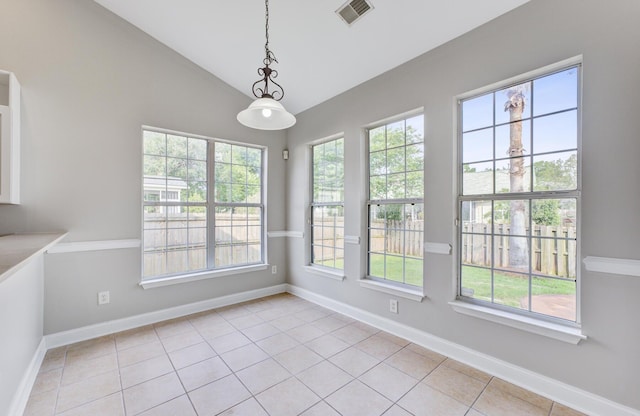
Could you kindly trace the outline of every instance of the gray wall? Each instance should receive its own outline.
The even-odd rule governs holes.
[[[640,241],[640,224],[637,220],[640,141],[637,136],[637,98],[640,91],[640,56],[638,52],[640,3],[635,0],[601,2],[594,0],[536,0],[398,68],[299,115],[299,123],[287,133],[291,157],[286,167],[279,153],[287,145],[285,133],[263,133],[244,128],[235,122],[235,114],[249,103],[248,98],[88,0],[1,0],[0,27],[0,68],[15,72],[22,85],[22,206],[0,206],[0,232],[69,230],[68,241],[140,238],[141,150],[140,128],[142,124],[269,146],[269,230],[304,231],[309,178],[305,155],[309,141],[340,132],[345,132],[347,161],[346,234],[366,237],[363,125],[424,105],[426,124],[426,241],[455,243],[453,96],[579,54],[584,54],[582,255],[635,258]],[[149,290],[139,288],[140,252],[136,249],[48,255],[45,266],[45,334],[283,282],[287,273],[293,284],[411,326],[639,409],[637,382],[640,336],[635,320],[640,313],[640,278],[582,272],[582,321],[589,340],[574,346],[457,314],[447,305],[455,288],[454,256],[425,255],[425,282],[428,298],[420,304],[401,300],[399,316],[387,313],[388,296],[359,287],[357,279],[364,274],[365,244],[347,246],[346,281],[341,283],[305,273],[305,245],[270,241],[270,262],[278,265],[279,274],[254,273]],[[98,308],[96,292],[111,289],[112,304]]]
[[[284,132],[260,132],[241,126],[235,119],[237,112],[249,104],[250,99],[91,1],[85,0],[1,0],[0,27],[0,69],[15,72],[22,86],[22,206],[0,206],[0,233],[62,230],[70,232],[64,242],[141,238],[141,125],[147,125],[268,146],[269,230],[282,230],[285,226],[284,182],[286,168],[281,156],[286,137]],[[269,261],[280,266],[278,275],[272,275],[269,270],[143,291],[137,284],[140,278],[140,249],[47,255],[45,283],[45,334],[150,311],[284,282],[286,271],[284,259],[286,245],[276,240],[269,248]],[[97,307],[96,295],[99,290],[111,290],[111,305]]]
[[[309,168],[305,162],[310,141],[344,131],[346,167],[345,233],[366,239],[366,179],[364,175],[364,142],[362,126],[424,105],[426,150],[425,171],[425,241],[455,244],[455,163],[454,96],[578,55],[583,53],[583,181],[581,255],[639,259],[640,235],[638,178],[640,178],[637,98],[640,91],[640,24],[640,3],[636,0],[596,1],[563,0],[535,0],[449,43],[299,115],[297,124],[289,132],[288,193],[299,197],[288,199],[287,229],[295,231],[306,230]],[[421,304],[401,299],[399,316],[388,313],[388,296],[359,286],[357,280],[365,274],[366,244],[346,246],[346,280],[342,283],[305,273],[305,246],[297,241],[288,249],[289,279],[292,284],[402,323],[635,408],[640,408],[637,375],[640,365],[638,319],[640,315],[640,278],[592,273],[581,270],[582,326],[589,339],[576,346],[455,313],[448,304],[456,290],[455,256],[425,254],[424,286],[428,297]]]

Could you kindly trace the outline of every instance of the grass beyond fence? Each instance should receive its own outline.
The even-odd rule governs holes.
[[[494,275],[494,302],[502,305],[528,309],[529,284],[528,276],[496,271]],[[462,284],[464,288],[474,290],[473,298],[492,302],[491,291],[491,270],[474,267],[463,267]],[[568,280],[536,277],[532,276],[531,289],[532,296],[545,295],[576,295],[576,285],[574,281]],[[403,266],[401,257],[386,256],[386,262],[387,280],[402,282],[402,274]],[[421,287],[423,283],[422,269],[419,273],[408,273],[405,283]],[[371,270],[382,270],[384,266],[383,260],[379,257],[373,257],[371,264]],[[344,265],[344,259],[336,259],[336,267],[342,269]]]
[[[387,280],[399,282],[403,283],[403,262],[401,257],[387,256],[386,259],[386,272]],[[405,283],[411,285],[422,287],[423,283],[423,278],[422,261],[420,261],[420,267],[419,269],[409,266],[407,273]],[[371,270],[384,270],[384,260],[380,257],[374,256],[371,262]],[[336,259],[336,268],[340,269],[344,269],[344,259]],[[332,267],[333,261],[319,262],[318,264]]]
[[[529,280],[527,275],[521,275],[504,272],[495,271],[493,283],[494,290],[493,301],[499,304],[520,308],[528,309]],[[491,270],[475,267],[463,267],[462,278],[462,288],[473,290],[473,298],[481,300],[492,301],[491,294]],[[572,280],[532,277],[531,286],[531,296],[544,295],[576,295],[576,284]]]

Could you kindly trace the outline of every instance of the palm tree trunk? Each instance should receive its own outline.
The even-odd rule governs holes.
[[[509,154],[511,158],[510,163],[510,193],[524,192],[525,188],[524,184],[525,176],[524,158],[521,157],[524,153],[522,141],[522,116],[525,105],[524,95],[519,91],[512,94],[510,90],[509,100],[504,107],[510,111],[510,141]],[[528,267],[529,259],[529,251],[527,239],[514,236],[524,236],[526,232],[525,202],[521,200],[516,200],[510,202],[510,226],[509,249],[509,267],[523,269]]]

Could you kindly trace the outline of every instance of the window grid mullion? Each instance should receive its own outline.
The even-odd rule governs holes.
[[[311,184],[310,189],[311,193],[310,212],[310,227],[311,235],[309,260],[311,264],[337,268],[337,209],[344,206],[344,202],[335,200],[337,191],[340,196],[344,194],[344,181],[342,178],[342,188],[338,189],[335,185],[340,185],[337,177],[328,178],[332,172],[336,175],[344,169],[338,166],[344,163],[344,157],[338,157],[339,153],[343,155],[343,151],[338,152],[338,146],[343,146],[343,138],[337,138],[315,145],[311,146]],[[320,257],[315,254],[316,248],[322,251]],[[328,240],[326,236],[331,231],[333,236]],[[324,253],[332,253],[331,257],[326,257]],[[316,218],[316,211],[320,213],[320,218]]]
[[[481,236],[486,234],[476,232],[471,228],[471,232],[460,224],[460,239],[459,262],[460,266],[459,283],[459,296],[469,296],[473,297],[473,293],[463,292],[463,286],[465,282],[462,278],[462,268],[467,267],[485,270],[490,270],[491,284],[491,303],[499,309],[512,307],[496,304],[496,287],[497,271],[502,270],[522,274],[520,270],[509,269],[509,263],[505,270],[503,262],[496,263],[496,238],[514,238],[512,234],[497,233],[498,229],[493,226],[496,216],[496,203],[502,201],[524,200],[528,209],[527,222],[529,233],[522,236],[514,236],[526,240],[527,246],[527,262],[522,264],[526,267],[527,289],[527,303],[526,312],[540,314],[540,310],[534,310],[534,278],[574,282],[573,293],[577,297],[578,269],[574,264],[579,256],[577,252],[579,243],[574,221],[579,216],[580,202],[580,174],[581,170],[580,161],[580,110],[579,106],[580,88],[580,63],[574,65],[532,78],[527,81],[521,81],[512,86],[528,84],[530,95],[525,96],[526,101],[525,105],[529,106],[529,116],[521,119],[498,124],[496,116],[497,107],[496,102],[498,91],[507,91],[510,86],[499,87],[488,93],[492,94],[492,110],[493,126],[486,126],[478,128],[463,130],[465,115],[462,104],[466,101],[482,97],[484,93],[458,101],[458,109],[460,116],[458,120],[458,126],[459,130],[458,139],[459,158],[458,163],[459,184],[458,207],[461,219],[466,222],[467,214],[472,222],[486,220],[475,218],[474,212],[475,208],[474,202],[490,202],[492,216],[490,220],[491,228],[489,235],[491,239],[491,267],[482,267],[475,264],[473,257],[469,258],[466,250],[469,244],[474,245],[474,240],[464,236]],[[529,185],[530,192],[498,194],[498,177],[496,167],[497,161],[506,160],[510,161],[514,158],[497,159],[497,146],[496,127],[507,125],[517,122],[522,123],[529,120],[528,132],[530,141],[521,145],[531,147],[530,153],[523,156],[530,167],[529,174],[526,180]],[[494,159],[492,160],[493,170],[491,177],[493,193],[469,195],[473,190],[465,178],[465,173],[463,158],[463,137],[465,133],[487,129],[487,127],[493,127],[492,143],[493,147],[492,152]],[[534,191],[534,183],[536,176],[534,164],[534,157],[559,154],[566,159],[557,159],[564,162],[569,160],[570,151],[577,155],[577,165],[570,169],[575,169],[577,176],[576,189],[547,191],[543,190]],[[540,140],[550,140],[544,136],[540,139],[535,136],[538,132],[534,131],[534,120],[572,111],[578,111],[576,135],[576,147],[565,146],[538,154],[536,152],[536,143],[544,143]],[[551,107],[543,113],[534,115],[535,106],[534,99],[536,81],[540,79],[565,72],[575,71],[572,78],[566,81],[566,76],[561,82],[574,82],[577,78],[576,97],[577,106],[569,106],[558,110]],[[556,215],[561,215],[562,222],[555,223],[545,211],[539,212],[543,222],[534,222],[534,203],[536,201],[557,200],[564,205],[545,209],[556,209]],[[550,274],[535,272],[539,266],[534,262],[542,260],[543,253],[541,248],[536,248],[535,242],[546,241],[553,245],[544,250],[552,250],[551,259],[555,264],[546,263]],[[558,227],[547,230],[555,230],[552,235],[536,235],[534,229],[538,223],[542,227]],[[549,314],[544,318],[553,321],[567,319]],[[542,182],[537,186],[556,187],[561,187],[563,183],[547,185],[548,182]],[[490,161],[476,161],[472,159],[472,163],[485,163]],[[544,204],[536,205],[540,210],[545,208]],[[543,288],[537,293],[542,294],[548,293]],[[505,293],[500,292],[501,303],[505,302],[502,298]],[[575,315],[573,321],[579,321],[579,316]],[[558,271],[562,262],[563,272]],[[572,279],[570,273],[577,273]],[[547,161],[553,161],[552,157],[548,157]],[[554,273],[564,273],[555,277]],[[579,312],[578,304],[574,312]],[[561,234],[559,230],[568,230]],[[469,189],[464,188],[466,183]],[[560,202],[567,199],[569,202]],[[550,82],[548,77],[545,82]],[[545,88],[550,88],[548,83]],[[575,270],[571,271],[572,266]]]
[[[215,260],[216,232],[217,227],[215,204],[215,189],[216,185],[215,180],[216,160],[215,156],[216,146],[216,142],[208,142],[207,145],[207,177],[208,181],[207,188],[207,200],[209,203],[207,206],[207,250],[206,255],[208,268],[213,268],[218,267]]]
[[[408,198],[408,187],[409,173],[420,171],[424,173],[424,166],[422,158],[422,168],[409,170],[409,146],[408,129],[410,117],[424,117],[416,114],[401,120],[394,120],[382,125],[369,128],[367,133],[369,161],[368,165],[369,193],[367,202],[368,212],[367,274],[371,277],[384,280],[390,283],[417,284],[408,282],[407,265],[408,241],[409,235],[406,222],[408,213],[405,206],[423,204],[424,198]],[[384,151],[384,175],[371,175],[371,155]],[[383,212],[382,222],[374,228],[374,207],[385,207],[394,205],[400,205],[400,212],[389,218],[389,211],[375,210],[375,212]],[[398,121],[402,121],[397,132],[402,135],[403,142],[399,145],[390,143],[390,135],[396,130],[391,130],[390,126]],[[394,184],[390,181],[391,177],[401,180],[404,185],[401,198],[391,198]],[[374,151],[370,151],[372,130],[376,130],[378,140],[384,139],[384,145]],[[382,232],[382,247],[373,252],[373,231]],[[378,269],[374,272],[382,275],[374,274],[372,258],[373,254],[381,257],[383,262],[374,266]],[[384,193],[378,188],[374,188],[377,192],[373,193],[372,178],[379,178],[377,183],[384,187]],[[391,228],[394,216],[399,214],[402,225],[398,224],[399,228]],[[394,151],[394,155],[400,153],[403,159],[399,165],[397,159],[390,160],[390,151]],[[394,279],[390,279],[391,267],[394,262],[393,268],[400,269],[395,271],[396,275]],[[424,148],[424,137],[418,142],[410,144],[415,145],[421,144]],[[400,252],[390,251],[390,244],[397,248]],[[396,238],[395,242],[391,242],[390,238]],[[381,199],[380,194],[386,196]],[[395,237],[390,236],[393,231]],[[418,286],[423,286],[421,281]]]
[[[239,144],[158,129],[143,128],[143,157],[163,158],[162,171],[157,173],[162,179],[157,197],[164,200],[147,201],[143,199],[143,217],[150,208],[162,209],[164,213],[164,223],[157,230],[163,233],[162,247],[157,245],[151,249],[164,253],[162,257],[155,260],[162,268],[156,272],[150,269],[154,266],[149,262],[149,270],[145,272],[145,266],[143,261],[143,279],[152,278],[171,277],[201,269],[197,262],[202,262],[203,258],[197,259],[196,250],[201,250],[202,246],[195,240],[200,232],[206,233],[204,247],[206,260],[201,270],[213,270],[219,268],[215,261],[216,245],[216,234],[218,228],[216,208],[246,208],[244,219],[230,225],[229,230],[239,227],[243,232],[243,240],[233,243],[243,245],[237,249],[243,257],[240,263],[233,263],[225,267],[233,267],[256,263],[256,256],[249,258],[253,244],[248,244],[256,238],[253,234],[257,229],[254,223],[249,224],[249,210],[253,208],[258,212],[260,249],[259,261],[263,263],[265,250],[264,227],[264,207],[263,202],[264,150],[259,150],[260,174],[252,173],[249,168],[255,165],[258,146]],[[237,184],[249,190],[249,174],[260,176],[255,181],[259,183],[260,203],[220,203],[214,200],[216,153],[218,143],[222,146],[227,146],[230,156],[228,163],[230,173],[228,187]],[[195,186],[197,181],[200,186],[206,184],[205,201],[191,201],[190,188],[192,181]],[[174,219],[187,222],[184,227],[172,228],[168,222],[170,211],[181,214]],[[182,258],[178,264],[173,263],[168,254],[175,249],[187,251],[187,256]],[[194,219],[198,220],[199,216],[194,207],[205,211],[206,227],[199,226],[192,229]],[[187,188],[181,188],[176,198],[169,190],[177,180],[185,182]],[[170,179],[169,161],[175,162],[176,168],[180,169],[176,179]],[[203,164],[196,165],[191,161],[206,162],[206,173],[205,178],[199,177],[197,169],[205,168]],[[175,237],[176,241],[171,245],[170,230],[179,230]],[[167,201],[166,199],[180,198],[180,192],[186,201]],[[146,168],[146,159],[144,159],[145,167],[144,175],[154,176]],[[168,138],[168,134],[175,136],[171,144]],[[234,166],[241,177],[233,175]],[[153,230],[147,228],[143,220],[143,231]],[[147,152],[146,145],[156,148]],[[233,159],[233,154],[236,150],[239,156]],[[229,252],[232,261],[235,253]],[[204,149],[204,155],[200,152],[197,148]],[[169,146],[180,146],[170,150]],[[143,254],[151,250],[142,250]]]

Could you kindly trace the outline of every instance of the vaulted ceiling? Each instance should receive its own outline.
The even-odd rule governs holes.
[[[271,0],[269,24],[270,47],[279,61],[274,67],[279,73],[277,80],[285,88],[285,96],[282,102],[288,110],[295,114],[307,109],[455,38],[529,1],[522,0],[369,0],[374,7],[349,27],[335,12],[346,2],[342,0]],[[263,65],[265,36],[265,5],[263,0],[94,0],[99,4],[136,26],[151,36],[252,98],[251,86],[258,78],[257,69]]]

